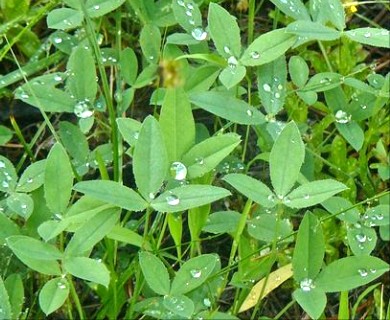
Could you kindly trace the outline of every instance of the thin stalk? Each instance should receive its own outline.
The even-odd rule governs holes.
[[[10,121],[15,133],[23,146],[23,147],[25,151],[28,155],[32,161],[35,161],[35,158],[28,144],[24,138],[24,137],[14,117],[15,116],[10,116]]]
[[[321,41],[317,41],[321,51],[326,63],[328,68],[330,72],[334,72],[328,56],[326,51]]]
[[[274,320],[277,320],[282,317],[287,310],[292,306],[294,305],[296,301],[294,300],[292,300],[274,317]]]
[[[80,301],[73,283],[72,277],[73,276],[69,275],[67,276],[70,289],[70,292],[76,307],[79,317],[80,320],[82,320],[86,319],[81,305]]]
[[[252,43],[253,39],[254,26],[255,8],[255,0],[249,0],[248,11],[248,46]]]

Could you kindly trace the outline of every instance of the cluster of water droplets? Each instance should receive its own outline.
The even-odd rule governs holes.
[[[193,18],[195,6],[192,2],[188,2],[183,0],[177,0],[177,4],[183,8],[185,15],[188,19],[188,23],[192,26],[194,27],[191,32],[192,37],[196,40],[201,41],[207,40],[208,34],[201,26],[197,26],[196,23],[195,19]]]
[[[94,109],[92,104],[89,99],[85,99],[80,101],[79,101],[75,104],[74,109],[74,113],[77,117],[82,118],[87,118],[91,117],[94,113]]]
[[[376,269],[372,268],[368,269],[364,268],[360,268],[359,270],[358,268],[358,274],[362,277],[366,277],[370,274],[374,274],[378,271]]]
[[[315,288],[315,285],[313,279],[308,278],[304,278],[304,279],[300,281],[300,287],[303,291],[308,292]]]
[[[12,182],[12,178],[10,175],[6,170],[6,165],[4,161],[0,160],[0,173],[2,176],[1,186],[6,189],[9,188],[10,184],[11,180]]]
[[[273,77],[273,83],[265,83],[261,86],[265,93],[266,92],[272,95],[271,102],[272,103],[276,102],[275,101],[275,99],[279,99],[281,98],[283,94],[284,87],[280,82],[280,80],[277,76]]]
[[[351,115],[346,112],[342,110],[338,110],[335,114],[335,119],[337,123],[345,124],[350,122],[351,120]]]

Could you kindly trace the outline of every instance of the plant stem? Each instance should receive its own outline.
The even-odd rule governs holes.
[[[84,312],[83,312],[81,304],[78,296],[74,286],[72,277],[73,276],[69,275],[67,276],[71,295],[76,306],[76,307],[79,317],[80,320],[84,320],[85,318]]]
[[[334,72],[328,56],[326,51],[321,41],[317,41],[321,51],[326,63],[328,68],[330,72]]]

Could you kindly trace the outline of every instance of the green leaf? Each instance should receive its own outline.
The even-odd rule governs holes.
[[[130,118],[117,118],[116,121],[119,130],[123,138],[130,146],[134,146],[135,145],[137,141],[139,136],[139,132],[142,124],[138,121],[134,119]]]
[[[21,234],[20,233],[18,225],[13,222],[10,218],[3,214],[0,214],[0,245],[6,245],[6,239],[10,236],[17,235]]]
[[[277,114],[283,107],[285,100],[286,96],[287,74],[287,69],[285,57],[281,55],[281,57],[269,63],[259,66],[257,70],[258,90],[261,102],[265,109],[268,114]]]
[[[207,224],[203,227],[202,231],[217,234],[230,233],[236,231],[239,222],[241,217],[241,214],[235,211],[220,211],[211,214],[207,219]]]
[[[170,290],[170,281],[168,272],[165,266],[162,261],[152,254],[148,252],[144,251],[139,251],[139,260],[140,266],[146,281],[150,288],[156,293],[160,295],[168,295]]]
[[[388,204],[384,204],[382,205],[378,205],[374,207],[369,208],[365,213],[363,217],[365,224],[371,226],[369,227],[376,226],[385,226],[390,224],[390,208]]]
[[[309,212],[307,212],[300,224],[297,236],[292,263],[294,275],[294,279],[299,282],[305,279],[315,279],[321,268],[325,253],[325,245],[323,233],[320,221],[318,220],[316,216]]]
[[[322,202],[321,205],[328,211],[332,214],[337,214],[338,212],[337,218],[348,223],[353,224],[357,223],[360,219],[360,213],[358,209],[353,207],[353,205],[350,201],[346,199],[341,197],[336,196],[328,199]]]
[[[0,125],[0,146],[4,145],[10,141],[12,139],[13,135],[13,131],[6,127],[2,125]]]
[[[66,247],[65,254],[74,256],[81,255],[90,250],[112,230],[114,226],[117,222],[119,218],[120,212],[117,208],[110,208],[99,212],[89,221],[81,226],[74,234]]]
[[[130,85],[133,85],[136,79],[138,71],[138,63],[137,58],[132,48],[128,47],[123,50],[120,56],[121,75],[126,83]]]
[[[39,304],[42,310],[46,315],[46,316],[52,313],[58,309],[63,305],[67,298],[69,294],[69,284],[66,278],[59,277],[50,280],[44,284],[39,294]]]
[[[23,193],[11,193],[9,197],[7,199],[7,206],[15,213],[22,217],[26,220],[29,218],[32,213],[34,209],[34,203],[30,195]]]
[[[57,9],[54,9],[49,12],[47,16],[47,26],[52,29],[58,29],[63,30],[75,28],[81,25],[84,17],[81,11],[76,10],[68,8],[61,8]]]
[[[359,28],[347,31],[344,34],[349,38],[354,41],[367,45],[379,47],[390,48],[389,35],[389,30],[385,29],[377,28],[366,27],[364,28]]]
[[[9,247],[14,253],[15,255],[19,257],[19,255],[33,259],[46,261],[49,260],[58,260],[62,258],[63,254],[54,246],[49,244],[27,236],[17,235],[15,236],[7,237],[7,243]]]
[[[169,163],[180,160],[184,153],[188,151],[193,145],[195,141],[195,124],[190,103],[186,94],[183,89],[177,88],[169,88],[166,93],[164,101],[162,106],[159,120],[167,150]]]
[[[165,192],[157,198],[153,200],[151,204],[154,209],[158,211],[165,212],[177,212],[200,206],[211,203],[220,199],[226,197],[230,195],[229,191],[223,188],[205,185],[187,185],[175,188]]]
[[[185,262],[180,268],[172,282],[170,294],[175,295],[184,294],[193,290],[203,284],[207,279],[212,272],[217,262],[217,256],[212,254],[204,254],[197,257],[191,259]]]
[[[74,276],[82,279],[100,284],[106,287],[108,287],[110,280],[110,274],[108,269],[103,263],[96,260],[84,257],[70,257],[65,259],[63,265],[66,271],[70,273]]]
[[[302,165],[304,160],[305,150],[303,142],[298,128],[294,122],[289,122],[284,128],[276,140],[270,154],[270,174],[271,180],[274,190],[278,197],[283,197],[289,192],[296,182]]]
[[[147,207],[147,203],[133,190],[116,182],[112,181],[100,180],[95,180],[93,181],[85,181],[77,183],[74,187],[74,190],[85,194],[91,197],[114,205],[125,209],[131,211],[142,211]]]
[[[296,289],[293,293],[293,297],[307,314],[313,319],[319,319],[323,312],[326,306],[327,300],[325,292],[320,289],[314,288],[309,289],[311,290],[306,291],[300,288],[301,289]]]
[[[296,40],[296,36],[292,34],[286,33],[286,29],[282,28],[265,33],[254,40],[244,52],[240,60],[241,63],[246,66],[256,66],[264,64],[272,61],[283,55],[288,49],[292,47]]]
[[[353,121],[352,121],[345,123],[339,123],[337,119],[337,112],[336,115],[336,127],[340,133],[351,145],[356,151],[358,151],[362,148],[364,141],[364,132],[363,130],[357,122]]]
[[[326,266],[318,276],[315,283],[317,288],[324,290],[326,292],[335,292],[351,290],[358,287],[363,286],[376,279],[389,270],[389,265],[381,259],[370,256],[351,256],[337,260]]]
[[[73,181],[73,174],[70,162],[67,153],[61,144],[56,143],[51,149],[47,157],[44,178],[44,191],[47,207],[54,213],[63,213],[67,207],[71,196]]]
[[[246,197],[267,208],[271,208],[275,206],[273,197],[273,193],[264,183],[249,176],[242,174],[227,174],[223,179]]]
[[[363,227],[358,228],[351,226],[347,228],[347,235],[348,243],[352,251],[355,256],[370,255],[375,248],[377,243],[377,235],[375,229],[363,226]]]
[[[0,187],[0,192],[8,193],[14,190],[16,186],[17,180],[17,174],[15,169],[12,163],[8,159],[1,155],[0,156],[0,182],[1,180]]]
[[[288,16],[289,16],[297,20],[310,20],[310,17],[308,12],[305,6],[302,2],[301,0],[292,0],[288,1],[284,0],[271,0],[272,3],[284,13]]]
[[[246,73],[246,67],[242,66],[231,65],[222,70],[222,71],[219,76],[219,79],[224,86],[228,89],[230,89],[236,85],[245,77]]]
[[[31,164],[25,169],[20,178],[17,185],[16,190],[18,192],[30,192],[37,189],[44,184],[44,175],[46,164],[46,160],[41,160]]]
[[[181,1],[172,1],[172,8],[175,19],[178,24],[185,30],[190,34],[191,34],[193,30],[197,28],[202,27],[202,18],[201,13],[198,7],[197,3],[191,0]]]
[[[311,40],[318,40],[329,41],[338,39],[341,35],[340,31],[327,27],[319,23],[310,21],[306,21],[300,20],[301,21],[296,21],[289,24],[286,29],[286,33],[291,33],[303,38],[304,41]]]
[[[94,60],[91,51],[87,49],[80,45],[73,50],[69,58],[67,66],[67,71],[69,72],[69,76],[66,83],[67,87],[72,95],[79,101],[94,101],[97,91],[97,83],[96,79],[97,77]]]
[[[133,170],[136,184],[140,193],[142,194],[145,199],[153,199],[156,193],[160,188],[166,176],[168,167],[167,153],[161,130],[158,121],[152,116],[148,116],[144,121],[140,131],[133,155]]]
[[[169,295],[165,297],[164,298],[163,303],[164,307],[175,315],[180,317],[182,319],[191,319],[195,309],[194,303],[191,299],[184,295]]]
[[[280,239],[288,237],[292,232],[292,227],[291,222],[287,219],[278,219],[275,215],[271,214],[261,214],[252,219],[248,221],[248,232],[253,238],[270,243],[276,239]],[[287,239],[284,241],[291,241],[291,239]]]
[[[304,86],[306,83],[308,79],[309,75],[309,68],[306,62],[302,57],[298,56],[292,56],[289,61],[288,65],[289,69],[289,73],[292,81],[296,86],[300,88]]]
[[[76,160],[77,160],[78,164],[84,164],[88,158],[89,152],[89,148],[87,140],[85,136],[81,131],[78,126],[72,124],[72,123],[65,121],[61,121],[59,124],[59,131],[58,131],[61,141],[71,157]]]
[[[214,65],[207,64],[196,68],[189,73],[184,85],[185,91],[190,93],[194,92],[198,92],[207,91],[213,85],[215,81],[218,76],[220,69]]]
[[[321,72],[323,73],[318,73],[314,75],[314,76],[310,78],[305,87],[305,90],[310,91],[320,92],[330,90],[340,86],[342,77],[340,74],[332,72]]]
[[[240,136],[230,133],[229,134],[219,135],[212,137],[206,139],[192,147],[183,157],[183,163],[188,167],[188,178],[192,179],[198,177],[202,176],[213,169],[225,158],[233,151],[240,142]]]
[[[229,12],[219,5],[215,3],[211,2],[209,6],[208,19],[208,26],[210,31],[210,35],[219,54],[224,57],[228,58],[231,56],[238,58],[241,54],[241,46],[240,29],[237,23],[236,18],[230,15]]]
[[[152,63],[156,63],[159,59],[161,42],[161,35],[160,31],[158,27],[152,24],[145,24],[141,30],[139,39],[143,55],[145,56],[146,60]]]
[[[100,17],[105,15],[110,12],[116,9],[120,6],[126,1],[124,0],[87,0],[86,2],[86,6],[89,17],[94,18]]]
[[[12,311],[8,293],[4,285],[4,283],[2,278],[0,275],[0,319],[4,319],[4,320],[8,319],[12,319]]]
[[[190,101],[194,104],[211,113],[223,118],[239,124],[252,125],[261,124],[265,122],[264,115],[260,111],[246,103],[245,101],[237,99],[226,94],[213,91],[207,92],[195,93],[190,96]]]
[[[22,310],[22,307],[25,299],[24,295],[24,291],[22,278],[19,273],[14,273],[5,278],[4,285],[8,293],[13,318],[19,319],[19,316]],[[3,305],[0,298],[0,306],[4,306]],[[3,319],[1,313],[0,314],[0,319]],[[1,292],[0,295],[1,297]]]
[[[286,198],[284,202],[287,206],[294,208],[305,208],[322,202],[326,200],[336,194],[349,188],[341,183],[335,180],[329,179],[324,179],[306,183],[298,187],[291,192]]]
[[[142,247],[146,249],[150,249],[150,244],[140,235],[134,231],[118,225],[115,225],[111,230],[106,236],[110,239],[128,244],[136,246],[141,248]]]
[[[327,20],[333,24],[337,29],[342,30],[345,28],[345,14],[343,4],[341,1],[337,0],[329,0],[321,3],[320,8],[322,12],[324,20]]]

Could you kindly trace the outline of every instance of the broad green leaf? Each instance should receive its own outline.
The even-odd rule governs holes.
[[[74,190],[85,194],[91,197],[114,205],[125,209],[131,211],[142,211],[147,207],[147,203],[133,190],[116,182],[112,181],[100,180],[95,180],[93,181],[85,181],[77,183],[74,187]]]
[[[52,313],[58,309],[63,305],[67,298],[69,294],[70,289],[69,288],[69,284],[66,278],[59,277],[50,280],[43,286],[39,294],[39,303],[40,307],[45,314],[48,315]]]
[[[305,21],[302,20],[293,22],[287,26],[286,31],[287,33],[291,33],[296,35],[300,37],[305,41],[310,40],[318,40],[329,41],[338,39],[341,35],[340,31],[327,27],[319,23],[310,21]]]
[[[294,208],[306,208],[322,202],[328,199],[334,195],[349,188],[341,183],[335,180],[329,179],[324,179],[306,183],[300,186],[295,189],[290,193],[288,195],[284,201],[285,205]]]
[[[7,243],[9,247],[14,253],[17,256],[22,255],[33,259],[46,260],[57,260],[62,259],[63,255],[56,247],[52,245],[27,236],[18,235],[20,236],[12,236],[7,238]]]
[[[5,157],[1,155],[0,156],[0,192],[8,193],[14,190],[16,186],[17,182],[17,174],[15,169],[12,163]]]
[[[69,122],[65,121],[61,121],[59,125],[59,131],[58,131],[61,141],[71,157],[76,160],[77,160],[78,164],[82,164],[86,162],[89,152],[89,148],[87,140],[85,136],[77,126]]]
[[[227,174],[223,179],[246,197],[267,208],[271,208],[275,206],[273,198],[273,193],[264,183],[249,176],[242,174]]]
[[[135,311],[139,312],[148,317],[148,316],[152,318],[156,318],[156,315],[158,315],[158,319],[171,320],[178,319],[177,315],[174,314],[170,311],[165,308],[164,303],[164,297],[157,297],[147,298],[137,303],[136,302],[135,308],[134,306]]]
[[[207,91],[213,85],[215,81],[218,76],[220,69],[214,65],[207,64],[202,66],[201,66],[191,70],[189,73],[184,85],[185,91],[190,93],[194,92],[198,92]]]
[[[210,31],[210,35],[219,54],[224,57],[228,58],[231,56],[238,58],[241,54],[241,45],[240,30],[235,17],[231,16],[229,12],[219,5],[215,3],[211,2],[209,6],[208,19],[208,26]]]
[[[132,48],[129,47],[124,49],[121,53],[120,58],[121,74],[125,82],[130,85],[133,85],[136,79],[138,71],[138,63],[137,58]]]
[[[87,49],[80,45],[73,50],[69,58],[67,66],[67,71],[69,74],[66,84],[70,92],[78,101],[93,102],[96,96],[97,90],[97,83],[96,79],[97,77],[94,60],[91,51]]]
[[[139,132],[142,124],[138,121],[134,119],[130,118],[117,118],[116,121],[119,130],[123,138],[130,146],[134,146],[135,145],[137,141],[139,136]]]
[[[32,86],[24,85],[15,91],[15,98],[23,101],[46,112],[66,112],[70,113],[74,111],[74,107],[76,103],[75,99],[71,97],[68,93],[54,87],[47,85],[36,85]]]
[[[163,303],[164,307],[175,315],[181,318],[182,319],[190,319],[194,312],[195,308],[194,303],[191,299],[184,295],[169,295],[165,297],[164,298]]]
[[[313,319],[319,319],[323,312],[326,306],[327,300],[325,292],[320,289],[314,288],[310,288],[310,290],[299,288],[293,292],[293,297],[307,314]]]
[[[9,299],[11,305],[11,309],[13,317],[14,318],[18,319],[21,312],[24,301],[25,300],[24,293],[23,283],[21,275],[18,273],[14,273],[5,278],[4,285],[8,293]],[[0,314],[0,319],[2,319],[1,312]],[[1,303],[0,301],[0,305],[4,305]]]
[[[253,307],[271,292],[277,288],[281,285],[287,280],[292,277],[293,273],[291,264],[288,264],[272,272],[266,277],[262,279],[254,285],[239,309],[239,313],[245,311]]]
[[[248,233],[254,238],[263,241],[267,243],[271,243],[276,239],[280,239],[288,237],[293,231],[291,222],[287,219],[279,219],[276,215],[272,214],[264,213],[266,214],[261,214],[252,219],[248,221]],[[292,239],[290,238],[284,241],[291,241]]]
[[[183,157],[183,163],[188,167],[188,177],[191,179],[202,176],[213,169],[225,158],[233,151],[240,142],[240,136],[232,133],[220,135],[208,138],[193,146]]]
[[[297,236],[292,263],[294,274],[294,278],[298,283],[305,279],[315,279],[321,268],[323,262],[325,251],[325,244],[321,224],[317,217],[310,212],[306,212],[304,217],[300,224]]]
[[[374,226],[385,226],[390,224],[390,209],[389,204],[382,204],[377,206],[369,208],[365,213],[363,217],[364,221],[365,224],[371,227]]]
[[[18,235],[20,233],[18,225],[11,220],[10,218],[3,214],[0,214],[0,244],[1,246],[6,245],[6,240],[9,236]]]
[[[318,98],[318,96],[316,92],[310,91],[299,91],[299,89],[296,93],[306,104],[311,105],[315,104],[317,102]]]
[[[345,14],[343,4],[340,0],[330,0],[326,1],[323,1],[321,10],[323,11],[324,18],[333,24],[337,29],[342,30],[345,28]]]
[[[257,72],[258,92],[263,106],[268,114],[277,114],[283,107],[285,100],[286,96],[287,74],[287,69],[285,57],[282,56],[277,59],[269,63],[262,65],[257,68]]]
[[[2,125],[0,125],[0,146],[4,145],[9,142],[12,138],[13,134],[13,131],[6,127]]]
[[[145,199],[154,199],[156,193],[160,188],[166,176],[168,165],[167,153],[161,130],[158,121],[152,116],[148,116],[144,121],[140,131],[133,155],[133,170],[136,184],[140,193],[142,194]]]
[[[12,319],[12,311],[8,293],[4,285],[3,279],[2,278],[0,274],[0,319],[4,320],[8,319]]]
[[[70,162],[67,153],[61,144],[56,143],[51,149],[47,157],[44,178],[44,191],[47,207],[54,213],[63,213],[67,208],[71,195],[73,183],[73,174]]]
[[[46,164],[46,160],[41,160],[31,164],[25,169],[20,178],[17,185],[16,190],[18,192],[30,192],[37,189],[44,184],[44,175]]]
[[[198,7],[197,3],[191,0],[183,0],[181,1],[172,1],[172,8],[175,19],[178,24],[185,30],[190,34],[197,28],[202,28],[202,18],[201,13]],[[200,40],[199,38],[195,40]]]
[[[142,247],[146,249],[150,249],[150,244],[140,235],[134,231],[127,228],[116,225],[111,230],[106,236],[108,238],[117,241],[136,246],[141,248]]]
[[[290,1],[282,0],[271,0],[272,3],[284,13],[288,16],[289,16],[297,20],[310,20],[310,17],[308,12],[305,6],[301,0],[288,0]]]
[[[289,60],[288,66],[289,68],[289,73],[292,81],[296,86],[300,88],[304,86],[306,83],[308,79],[309,75],[309,68],[305,60],[300,56],[292,56]]]
[[[157,63],[159,59],[161,42],[161,34],[159,29],[156,25],[150,24],[145,24],[141,30],[139,39],[143,55],[145,56],[146,60],[152,63]]]
[[[318,73],[311,77],[307,83],[304,89],[308,91],[312,91],[319,92],[330,90],[340,86],[342,77],[340,74],[332,72],[321,72],[323,73]]]
[[[139,251],[139,260],[140,266],[146,281],[150,288],[156,293],[160,295],[168,295],[170,290],[170,282],[169,275],[167,269],[161,260],[151,253],[144,251]]]
[[[206,225],[201,229],[206,232],[217,234],[230,233],[236,231],[239,222],[242,215],[235,211],[220,211],[211,214],[207,219]]]
[[[212,254],[204,254],[197,257],[191,259],[185,262],[180,268],[172,282],[170,294],[175,295],[184,294],[193,290],[201,285],[205,282],[212,272],[217,262],[217,256]]]
[[[189,46],[190,45],[195,45],[199,44],[199,40],[196,40],[193,35],[185,33],[175,33],[168,36],[167,36],[166,40],[166,44],[185,45]],[[197,30],[199,30],[200,39],[201,38],[205,36],[207,40],[207,33],[203,33],[206,32],[201,28],[196,28],[194,32],[195,36],[197,35]]]
[[[276,140],[270,154],[270,174],[271,180],[274,190],[278,197],[283,197],[289,192],[296,182],[302,165],[304,160],[305,152],[304,145],[298,128],[294,122],[289,122],[284,128]]]
[[[58,29],[63,30],[75,28],[81,25],[84,17],[81,11],[68,8],[60,8],[58,9],[54,9],[49,12],[47,16],[47,26],[52,29]]]
[[[328,90],[324,92],[326,103],[329,109],[333,111],[335,113],[336,121],[342,123],[346,122],[350,120],[350,117],[348,113],[347,115],[347,99],[345,94],[340,85],[330,90]]]
[[[328,211],[332,214],[341,213],[337,215],[337,218],[348,223],[353,224],[357,223],[360,219],[360,214],[358,209],[353,207],[353,204],[348,200],[339,196],[335,196],[328,199],[322,202],[321,205]]]
[[[226,197],[230,195],[229,191],[223,188],[205,185],[186,185],[181,187],[175,188],[165,192],[157,198],[153,200],[151,204],[154,209],[158,211],[165,212],[177,212],[200,206],[211,203],[220,199]]]
[[[120,6],[126,1],[124,0],[87,0],[85,6],[86,6],[89,17],[94,18],[100,17],[116,9]]]
[[[356,226],[352,226],[347,228],[347,235],[348,243],[350,247],[352,252],[355,256],[370,255],[375,248],[377,243],[377,235],[375,229],[363,226],[360,226],[360,228],[354,227]]]
[[[337,112],[336,114],[336,127],[341,135],[347,140],[356,151],[358,151],[362,148],[364,141],[364,132],[363,130],[357,122],[353,121],[348,122],[344,123],[340,122],[345,120],[338,120],[337,117]]]
[[[119,218],[120,213],[117,208],[110,208],[102,211],[93,216],[91,220],[80,227],[74,234],[68,244],[65,251],[65,255],[74,255],[72,256],[82,255],[90,250],[112,230],[114,226],[117,222]]]
[[[244,66],[230,65],[229,66],[223,69],[219,76],[219,79],[224,86],[228,89],[230,89],[236,85],[245,77],[246,73],[246,69]]]
[[[351,116],[351,120],[359,121],[367,119],[372,116],[382,107],[382,103],[378,103],[378,98],[376,95],[367,93],[363,92],[356,95],[356,99],[353,99],[347,107],[347,109]]]
[[[74,276],[82,279],[100,284],[106,287],[108,287],[110,280],[110,274],[108,269],[103,263],[96,260],[84,257],[70,257],[64,260],[63,265],[66,271],[70,273]]]
[[[367,45],[379,47],[390,48],[389,34],[389,30],[377,28],[366,27],[364,28],[360,28],[349,30],[344,33],[350,39]]]
[[[252,125],[261,124],[265,122],[264,115],[260,111],[246,103],[245,101],[237,99],[226,94],[213,91],[207,92],[195,93],[190,96],[190,101],[197,106],[205,110],[218,116],[239,124]]]
[[[265,33],[254,40],[244,52],[240,60],[241,63],[246,66],[256,66],[264,64],[272,61],[283,55],[288,49],[292,47],[296,40],[296,36],[292,34],[286,33],[286,29],[282,28]]]
[[[34,209],[34,203],[30,195],[23,193],[11,193],[9,197],[7,199],[7,205],[9,209],[10,209],[15,213],[22,217],[26,220],[29,218],[32,213]]]
[[[384,261],[376,257],[368,256],[352,256],[340,259],[333,262],[324,268],[318,276],[315,282],[316,287],[325,291],[326,292],[332,292],[347,291],[365,285],[378,278],[384,273],[389,271],[389,265]]]
[[[186,94],[183,89],[177,88],[168,88],[164,100],[161,110],[159,120],[165,143],[167,149],[169,162],[179,161],[185,152],[187,152],[193,145],[195,141],[195,124],[190,103]]]

